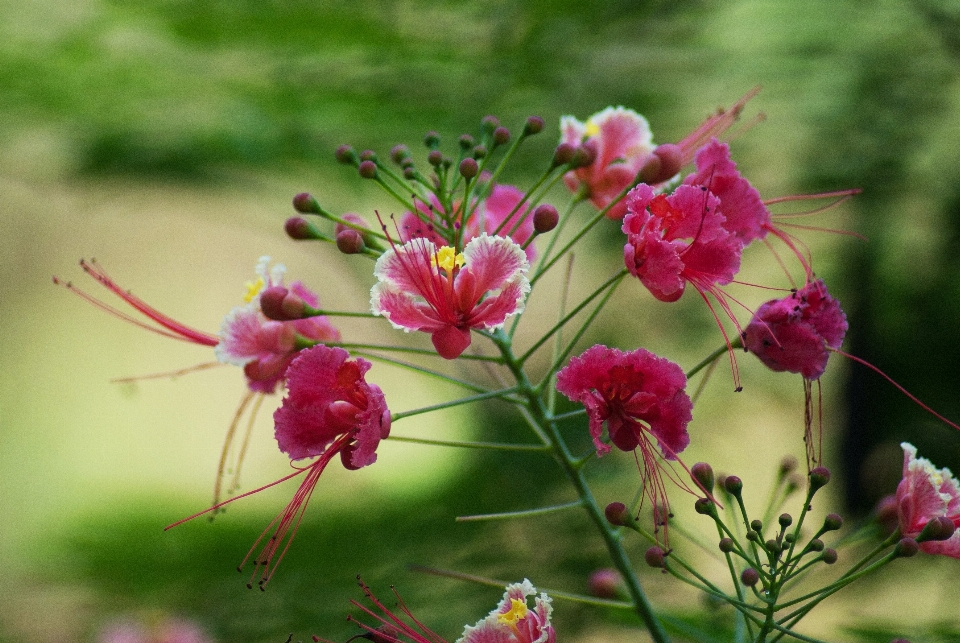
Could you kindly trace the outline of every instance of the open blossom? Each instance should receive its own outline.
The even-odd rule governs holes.
[[[430,333],[437,352],[446,359],[457,358],[471,343],[470,330],[476,328],[492,330],[502,326],[508,317],[522,312],[530,285],[525,275],[529,265],[523,250],[509,238],[490,236],[483,233],[470,241],[460,254],[451,246],[438,247],[426,238],[414,238],[400,246],[394,246],[378,259],[374,272],[379,281],[371,290],[371,306],[374,314],[386,317],[395,328]]]
[[[657,195],[651,186],[641,183],[626,196],[627,212],[621,229],[627,236],[624,252],[625,263],[630,273],[637,277],[657,299],[669,303],[681,297],[688,282],[702,293],[717,292],[717,286],[730,283],[739,270],[742,251],[742,241],[724,227],[725,219],[720,211],[718,198],[702,186],[681,185],[670,195]]]
[[[786,297],[769,301],[760,306],[743,332],[743,343],[745,348],[757,356],[771,370],[798,373],[808,380],[818,379],[825,370],[831,349],[839,349],[848,328],[846,317],[839,304],[828,292],[822,279],[810,282]]]
[[[333,458],[339,456],[344,467],[351,471],[372,464],[377,460],[376,450],[380,441],[389,435],[391,418],[383,393],[378,386],[366,382],[365,375],[372,365],[361,357],[350,361],[348,352],[341,348],[318,345],[300,352],[287,369],[286,384],[287,394],[281,406],[274,414],[275,435],[280,450],[288,455],[295,472],[268,485],[234,497],[216,506],[173,524],[168,529],[230,503],[305,473],[305,477],[287,506],[270,524],[251,548],[241,567],[251,558],[261,542],[266,542],[254,559],[260,587],[265,587],[290,544],[320,476]],[[308,458],[317,458],[312,463],[299,467],[292,462]]]
[[[219,361],[243,367],[250,389],[259,392],[272,393],[283,379],[287,368],[298,350],[297,341],[298,336],[314,341],[331,342],[340,340],[339,331],[333,327],[325,316],[316,316],[287,321],[269,320],[263,313],[260,306],[259,294],[268,288],[283,286],[284,266],[278,263],[269,269],[269,257],[261,257],[256,268],[258,279],[249,284],[245,305],[236,307],[223,320],[215,352]],[[289,290],[313,308],[319,307],[318,296],[299,282],[294,282]]]
[[[569,172],[564,176],[565,183],[574,192],[585,188],[592,203],[599,211],[608,206],[618,194],[633,183],[638,173],[653,155],[654,148],[651,131],[646,119],[632,110],[621,107],[609,107],[582,122],[571,116],[563,116],[560,123],[561,141],[575,146],[583,144],[591,146],[596,155],[592,164]],[[607,212],[608,218],[621,219],[626,212],[626,205],[621,201]]]
[[[444,220],[448,215],[443,209],[436,197],[432,195],[430,204],[417,200],[418,213],[406,212],[401,219],[399,226],[401,241],[405,242],[418,237],[427,239],[440,248],[450,243],[437,229],[446,229],[449,235],[460,234],[460,246],[465,246],[472,239],[484,233],[493,236],[508,236],[518,244],[523,245],[534,232],[533,218],[527,215],[528,203],[521,204],[524,194],[513,185],[497,184],[469,216],[465,225],[461,223],[462,213],[458,214],[452,225],[458,226],[455,232],[447,227],[452,224]],[[536,258],[535,246],[531,244],[524,250],[529,262]],[[452,207],[456,213],[461,204],[457,201]]]
[[[901,444],[904,453],[903,478],[898,486],[896,494],[901,532],[908,537],[917,537],[932,519],[947,518],[957,528],[947,540],[930,540],[920,543],[920,548],[927,553],[960,558],[960,486],[949,469],[937,469],[927,458],[916,458],[917,450],[913,445],[905,442]]]

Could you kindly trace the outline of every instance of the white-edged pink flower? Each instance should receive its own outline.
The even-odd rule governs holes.
[[[607,207],[616,196],[632,183],[639,172],[652,157],[655,147],[652,142],[652,134],[647,120],[635,111],[622,107],[609,107],[589,117],[584,123],[571,116],[563,116],[560,123],[561,133],[561,142],[577,146],[583,144],[591,146],[596,155],[594,161],[590,165],[569,172],[563,177],[566,184],[573,192],[586,188],[591,203],[599,210]],[[622,200],[608,211],[607,216],[614,219],[621,219],[626,212],[626,205]]]
[[[535,587],[525,578],[521,583],[515,583],[507,586],[502,601],[489,615],[472,626],[467,626],[462,637],[456,643],[555,643],[556,633],[549,620],[552,611],[551,598],[544,593],[537,594]],[[533,607],[528,606],[527,599],[531,596],[535,597]]]
[[[385,316],[395,328],[430,333],[438,354],[446,359],[455,359],[471,344],[470,330],[476,328],[491,330],[501,327],[508,317],[522,312],[530,285],[525,274],[529,266],[524,250],[511,239],[483,233],[471,240],[460,254],[451,246],[438,247],[427,238],[414,238],[400,246],[395,245],[378,259],[374,272],[379,281],[371,290],[371,307],[374,314]]]
[[[270,257],[260,257],[256,269],[258,279],[247,284],[246,304],[233,308],[223,320],[215,353],[219,361],[243,367],[250,390],[272,393],[283,379],[287,368],[298,350],[297,342],[298,336],[314,341],[325,342],[339,341],[340,337],[339,331],[333,327],[325,316],[317,316],[288,321],[276,321],[268,319],[261,310],[259,295],[265,289],[283,285],[284,267],[281,263],[270,267]],[[294,282],[289,289],[314,309],[319,306],[318,296],[299,282]]]
[[[956,528],[951,536],[945,540],[928,540],[920,543],[920,549],[927,553],[943,555],[960,559],[960,486],[949,469],[937,469],[927,458],[916,458],[917,448],[905,441],[901,446],[904,452],[903,478],[899,484],[896,492],[900,529],[904,536],[916,538],[932,520],[943,517],[951,521]]]

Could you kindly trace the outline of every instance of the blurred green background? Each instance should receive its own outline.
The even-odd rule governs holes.
[[[649,117],[657,143],[678,140],[708,113],[762,84],[747,113],[765,112],[768,119],[733,142],[737,162],[765,197],[857,187],[864,193],[809,225],[862,232],[869,242],[823,232],[801,233],[852,323],[844,349],[873,362],[947,417],[960,418],[960,5],[930,0],[861,0],[637,2],[215,1],[0,1],[0,365],[0,550],[8,573],[0,593],[0,638],[16,642],[91,641],[115,617],[195,619],[216,641],[281,641],[319,635],[340,641],[356,633],[343,619],[359,573],[384,597],[394,583],[417,615],[450,640],[494,606],[499,590],[409,572],[416,562],[579,593],[605,558],[585,519],[575,512],[504,524],[453,523],[453,516],[532,507],[572,499],[549,458],[385,444],[376,468],[325,472],[300,534],[267,593],[248,592],[233,568],[293,490],[274,489],[237,504],[212,524],[199,520],[164,534],[161,527],[206,506],[223,434],[243,392],[240,374],[228,367],[167,379],[117,385],[112,378],[170,371],[211,359],[204,349],[165,341],[108,317],[49,283],[53,273],[85,285],[76,260],[94,255],[119,282],[177,319],[212,332],[241,295],[259,255],[273,255],[337,309],[365,310],[371,278],[369,261],[347,261],[324,246],[296,244],[281,234],[291,195],[309,189],[331,211],[393,212],[395,205],[333,160],[333,149],[344,142],[385,152],[399,141],[418,151],[423,133],[435,128],[449,145],[489,113],[516,128],[532,113],[546,118],[547,131],[531,142],[506,178],[522,185],[540,172],[563,113],[585,118],[608,105],[630,106]],[[825,379],[827,462],[836,474],[829,510],[861,517],[899,481],[900,441],[907,438],[938,465],[960,469],[960,438],[870,373],[834,356]],[[743,478],[759,504],[782,454],[803,454],[800,379],[772,375],[743,355],[744,393],[733,396],[728,372],[720,367],[698,404],[687,461],[707,460]],[[830,640],[958,641],[956,561],[919,556],[837,597],[804,630]],[[636,284],[626,284],[592,336],[625,348],[641,344],[689,367],[721,341],[710,316],[692,294],[670,307],[653,300]],[[506,409],[492,405],[398,423],[396,433],[441,438],[529,439]],[[594,608],[558,601],[557,616],[563,640],[643,640],[631,622]],[[379,364],[371,372],[397,410],[440,401],[456,393]],[[248,490],[283,475],[288,464],[272,445],[269,408],[262,412],[242,482]],[[631,459],[611,457],[593,470],[603,503],[632,494],[638,476]],[[642,576],[661,604],[680,614],[726,614],[648,569]],[[605,277],[600,259],[617,257],[621,243],[614,227],[593,236],[578,261],[586,284]],[[351,340],[382,340],[385,323],[350,326]],[[752,281],[773,263],[761,247],[744,262]],[[532,326],[552,324],[550,301],[531,301]],[[743,287],[736,294],[752,307],[770,295]]]

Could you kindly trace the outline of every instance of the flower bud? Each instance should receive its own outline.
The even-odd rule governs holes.
[[[320,214],[321,210],[318,202],[311,194],[304,192],[296,195],[293,199],[293,207],[297,212],[307,214]]]
[[[891,643],[910,643],[910,641],[906,639],[900,638],[898,638],[893,640],[892,639]]]
[[[459,137],[458,142],[460,148],[464,150],[468,150],[475,146],[475,138],[468,134],[464,134]]]
[[[694,481],[707,493],[712,493],[715,483],[715,476],[712,468],[708,463],[702,462],[698,462],[691,467],[691,475]]]
[[[742,481],[739,477],[730,475],[724,481],[724,487],[728,493],[736,497],[739,497],[741,493],[743,485]]]
[[[438,133],[434,131],[429,131],[424,138],[424,143],[426,147],[432,150],[436,149],[440,143],[440,137]]]
[[[577,148],[569,143],[561,143],[555,150],[552,166],[556,167],[570,163],[576,152]]]
[[[623,502],[612,502],[607,505],[605,509],[605,516],[610,524],[616,526],[622,526],[633,522],[632,517]]]
[[[815,492],[830,482],[831,474],[827,468],[821,466],[813,469],[809,474],[809,482],[811,491]]]
[[[358,214],[350,212],[343,214],[340,218],[347,222],[351,223],[369,230],[367,222]],[[334,235],[337,235],[343,231],[349,229],[353,229],[351,226],[340,223],[336,223],[334,230]]]
[[[540,234],[548,232],[556,228],[559,221],[559,215],[555,207],[549,204],[541,204],[534,209],[533,216],[533,222],[535,231]]]
[[[543,118],[536,116],[530,116],[527,120],[524,127],[524,136],[534,135],[540,133],[543,129],[545,124]]]
[[[488,133],[494,132],[496,128],[500,126],[500,123],[497,117],[492,115],[486,115],[481,121],[481,126],[480,124],[481,131]]]
[[[897,544],[895,548],[895,554],[899,557],[911,557],[917,554],[919,550],[919,545],[915,539],[907,537],[903,537]]]
[[[660,175],[662,163],[658,156],[651,154],[645,161],[637,176],[640,182],[650,185],[660,183]]]
[[[720,540],[719,545],[720,552],[727,553],[734,551],[734,542],[730,537],[725,537]]]
[[[779,470],[779,475],[784,476],[795,471],[799,464],[797,458],[791,455],[786,455],[781,460]]]
[[[745,586],[752,587],[758,583],[760,578],[757,570],[753,568],[747,568],[742,572],[741,577],[741,581]]]
[[[897,500],[895,495],[891,494],[881,499],[878,503],[875,509],[876,520],[883,534],[887,535],[892,534],[899,524],[899,509]]]
[[[359,156],[361,161],[372,161],[376,162],[377,158],[376,152],[372,150],[368,149],[361,152]]]
[[[781,527],[785,529],[791,525],[793,521],[792,515],[786,513],[779,515],[778,521]]]
[[[698,498],[695,502],[695,510],[698,514],[705,515],[714,515],[716,512],[714,503],[706,498]]]
[[[398,144],[392,148],[390,154],[391,158],[395,163],[400,164],[411,158],[411,153],[408,147],[403,144]]]
[[[788,543],[793,543],[795,539],[795,537],[793,533],[788,533],[784,534],[784,540]]]
[[[377,168],[375,163],[371,160],[364,160],[359,164],[358,169],[359,174],[362,178],[369,179],[374,179],[377,175]]]
[[[679,172],[682,166],[683,160],[683,154],[681,148],[677,145],[668,143],[660,145],[654,149],[653,154],[660,159],[661,165],[657,183],[669,180]]]
[[[759,533],[751,530],[747,532],[745,536],[748,541],[755,542],[761,542],[761,538]]]
[[[299,319],[305,317],[306,304],[302,298],[282,286],[275,286],[266,289],[261,293],[259,299],[261,310],[266,317],[275,321],[287,321]]]
[[[753,531],[762,535],[763,527],[762,521],[756,519],[750,522],[750,526]]]
[[[823,529],[824,532],[829,531],[834,531],[839,529],[842,527],[843,521],[841,516],[835,513],[830,513],[825,518]]]
[[[470,179],[476,177],[479,171],[479,167],[476,161],[472,158],[466,158],[459,164],[459,173],[465,178]]]
[[[808,546],[811,551],[819,552],[824,550],[825,545],[822,540],[818,539],[812,539]]]
[[[364,243],[361,234],[352,228],[348,228],[343,230],[336,235],[336,244],[338,249],[344,254],[359,254],[364,248]]]
[[[510,131],[506,128],[501,126],[495,129],[493,133],[493,142],[494,146],[501,146],[506,144],[510,141],[511,135]]]
[[[779,542],[775,539],[768,539],[765,544],[765,547],[767,551],[773,554],[779,554],[782,550]]]
[[[403,169],[403,175],[404,179],[412,181],[416,179],[417,174],[416,169],[412,166],[408,166]]]
[[[345,144],[338,147],[335,152],[335,157],[338,162],[349,165],[357,165],[359,162],[359,158],[353,147]]]
[[[644,557],[646,562],[650,567],[657,568],[664,568],[665,564],[665,552],[658,546],[653,546],[646,550]]]
[[[834,564],[838,559],[838,555],[836,550],[832,548],[825,548],[821,556],[822,561],[827,564],[830,565]]]
[[[311,223],[302,217],[295,216],[287,219],[284,226],[285,231],[291,239],[298,240],[323,239],[325,237]]]
[[[956,528],[952,520],[944,516],[931,519],[916,538],[917,542],[934,541],[940,541],[949,539],[953,534]]]
[[[590,576],[588,582],[588,593],[595,597],[607,599],[615,599],[618,595],[621,578],[619,573],[612,569],[607,568],[594,571]]]
[[[578,168],[590,166],[596,158],[597,154],[596,144],[592,141],[588,140],[576,148],[575,153],[571,161],[571,167]]]
[[[440,166],[443,160],[443,154],[438,150],[431,150],[428,154],[427,159],[429,164],[436,168]]]
[[[475,159],[481,159],[487,156],[488,151],[487,147],[481,144],[474,147],[470,155]]]
[[[788,474],[786,485],[786,495],[790,495],[794,493],[803,486],[803,478],[798,474]]]

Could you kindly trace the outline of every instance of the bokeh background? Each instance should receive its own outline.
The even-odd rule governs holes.
[[[532,113],[545,117],[548,130],[528,145],[506,179],[522,185],[540,172],[563,113],[585,117],[609,105],[628,105],[649,117],[657,143],[678,140],[708,113],[762,84],[747,113],[768,116],[732,144],[740,167],[765,197],[858,187],[862,196],[804,224],[862,233],[869,241],[811,229],[801,234],[852,322],[845,349],[876,364],[941,413],[960,419],[960,4],[930,0],[503,2],[230,0],[79,1],[5,0],[0,5],[0,546],[5,573],[0,592],[0,640],[35,642],[94,641],[117,619],[191,618],[218,642],[306,640],[312,634],[343,641],[357,632],[344,618],[359,573],[384,597],[395,583],[415,613],[450,640],[494,606],[499,590],[410,571],[416,563],[580,593],[605,556],[584,518],[575,512],[509,523],[454,523],[453,516],[533,507],[572,499],[552,461],[536,454],[500,454],[388,443],[370,470],[326,472],[295,544],[267,592],[248,592],[233,567],[293,490],[275,488],[236,504],[212,524],[200,519],[164,534],[162,527],[207,505],[223,434],[243,393],[241,377],[229,367],[126,384],[111,379],[166,372],[211,360],[208,351],[150,335],[102,313],[50,283],[54,274],[96,292],[75,262],[94,255],[119,282],[184,323],[212,331],[240,298],[259,255],[270,254],[339,310],[366,309],[371,265],[315,244],[295,244],[281,233],[293,193],[309,189],[331,211],[393,212],[397,206],[332,158],[341,142],[385,152],[398,141],[417,149],[426,130],[438,130],[448,145],[490,113],[516,128]],[[934,420],[871,372],[834,356],[824,381],[827,464],[835,471],[829,501],[816,509],[862,520],[899,479],[900,440],[909,440],[937,464],[960,469],[960,434]],[[705,460],[742,477],[759,508],[783,454],[803,455],[800,379],[771,373],[742,356],[744,392],[735,396],[728,371],[719,368],[698,403],[687,462]],[[918,556],[834,597],[803,630],[831,641],[959,641],[957,561]],[[590,339],[628,348],[641,345],[690,366],[721,342],[712,319],[692,294],[668,307],[631,282],[598,322]],[[398,423],[396,433],[421,437],[518,441],[529,438],[508,409],[490,404]],[[564,640],[645,640],[629,617],[569,602],[556,603]],[[271,440],[273,397],[261,413],[243,478],[244,490],[277,478],[289,469]],[[457,392],[378,364],[372,372],[397,410],[439,402]],[[650,570],[641,577],[676,618],[713,618],[720,641],[725,612]],[[585,289],[605,277],[622,243],[614,226],[592,235],[578,257],[573,287]],[[612,456],[592,471],[602,502],[626,498],[637,486],[631,458]],[[769,254],[755,247],[745,263],[749,281],[778,277]],[[344,333],[359,341],[383,341],[386,323],[361,322]],[[551,301],[531,301],[530,330],[553,323]],[[742,287],[736,295],[753,307],[769,295]],[[677,510],[687,529],[704,528],[689,511]],[[559,293],[559,279],[541,291]]]

